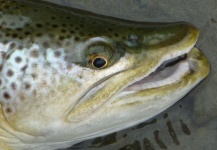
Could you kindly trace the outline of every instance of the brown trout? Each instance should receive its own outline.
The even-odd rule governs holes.
[[[31,149],[52,150],[60,148],[65,148],[84,140],[108,134],[138,124],[158,114],[178,101],[208,75],[210,66],[208,61],[201,51],[194,47],[199,34],[198,29],[192,25],[183,22],[173,23],[146,23],[129,21],[97,15],[91,13],[50,4],[28,0],[0,0],[0,108],[0,149],[9,150],[27,150]]]

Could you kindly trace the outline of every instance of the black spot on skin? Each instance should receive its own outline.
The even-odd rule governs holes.
[[[126,37],[124,36],[122,36],[122,40],[126,40]]]
[[[154,119],[149,122],[142,123],[138,125],[135,129],[139,129],[144,127],[148,125],[155,124],[157,121],[157,119]]]
[[[52,21],[53,20],[55,20],[57,19],[53,16],[51,16]]]
[[[68,25],[64,23],[63,22],[62,27],[66,27]]]
[[[167,120],[167,124],[166,122],[168,129],[168,131],[174,143],[174,144],[179,145],[180,145],[180,143],[174,130],[172,124],[170,120],[168,122]]]
[[[54,24],[51,26],[54,28],[58,28],[58,25]]]
[[[89,33],[88,36],[91,37],[94,35],[91,33]]]
[[[35,69],[36,68],[38,67],[38,64],[34,63],[30,66]]]
[[[155,130],[154,133],[155,140],[157,144],[162,148],[160,149],[167,149],[167,147],[164,143],[160,138],[159,135],[159,131],[157,130]]]
[[[74,24],[70,24],[69,23],[70,27],[74,27]]]
[[[17,28],[15,29],[19,32],[22,31],[22,28]]]
[[[16,47],[16,43],[11,43],[10,46],[10,50],[14,49]]]
[[[66,33],[67,31],[64,29],[61,30],[62,33]]]
[[[42,35],[42,33],[36,33],[36,35],[37,37],[41,37]]]
[[[181,108],[182,108],[182,105],[178,106]]]
[[[12,36],[12,38],[17,38],[18,36],[18,34],[17,33],[13,33]]]
[[[21,57],[17,56],[15,59],[16,64],[17,63],[20,63],[22,61]]]
[[[58,58],[61,56],[61,52],[59,51],[55,51],[54,56]]]
[[[152,145],[149,139],[145,138],[143,139],[143,143],[145,150],[155,150],[154,146]]]
[[[22,21],[24,20],[23,17],[19,17],[19,21],[23,22]]]
[[[116,36],[114,37],[119,37],[119,34],[117,33],[113,34]]]
[[[59,47],[63,46],[62,45],[62,43],[58,41],[57,43],[56,41],[56,45]]]
[[[1,26],[7,26],[7,24],[4,20],[1,24]]]
[[[48,35],[50,39],[54,39],[55,35],[51,33],[49,34]]]
[[[69,20],[72,18],[68,16],[65,18]]]
[[[34,12],[38,12],[38,9],[34,8],[33,10]]]
[[[181,127],[182,130],[184,134],[189,135],[191,135],[191,133],[188,127],[183,121],[183,120],[180,119]]]
[[[36,79],[37,77],[37,75],[33,73],[32,75],[31,75],[33,79]]]
[[[22,94],[19,96],[21,101],[25,101],[26,97]]]
[[[34,58],[38,58],[39,56],[39,51],[37,50],[33,50],[30,52],[30,56]]]
[[[10,77],[11,77],[15,74],[14,73],[12,70],[8,70],[7,72],[7,76]]]
[[[108,31],[112,32],[114,30],[112,28],[108,28]]]
[[[93,24],[98,24],[94,21],[90,22]]]
[[[26,31],[25,34],[27,36],[31,34],[29,31]]]
[[[28,27],[31,25],[29,23],[24,23],[26,24],[23,26]]]
[[[75,27],[75,30],[80,30],[80,28],[79,27]]]
[[[78,33],[82,36],[85,35],[84,32],[80,32]]]
[[[76,38],[73,40],[78,41],[81,39],[79,37],[74,37]]]
[[[82,28],[84,28],[84,25],[82,24],[78,25]]]
[[[11,98],[10,94],[8,92],[4,92],[3,95],[3,96],[6,100],[10,100]]]
[[[70,30],[70,33],[73,34],[76,32],[74,30]]]
[[[31,87],[32,86],[28,83],[25,83],[24,86],[26,90],[29,90]]]
[[[26,65],[22,68],[20,69],[23,71],[25,71],[27,69],[27,65]]]
[[[24,37],[23,36],[19,36],[19,39],[22,40],[23,40]]]
[[[38,22],[35,26],[39,28],[42,28],[43,26],[43,25],[39,23]]]
[[[8,40],[4,40],[2,43],[6,45],[9,41]]]
[[[11,83],[11,86],[12,90],[16,90],[17,86],[16,83],[12,82],[14,83]]]
[[[23,48],[22,44],[21,46],[20,44],[18,47],[19,50],[22,50]]]
[[[61,41],[65,39],[65,37],[64,36],[60,36],[59,39],[60,41],[61,39]]]
[[[119,149],[120,150],[141,150],[141,146],[139,141],[135,140],[133,144],[129,145],[127,145]]]
[[[9,107],[8,106],[5,110],[6,113],[8,114],[12,113],[12,109]]]
[[[8,37],[10,36],[10,33],[6,33],[5,36]]]
[[[49,43],[47,42],[43,42],[43,47],[45,48],[49,48]]]
[[[15,26],[17,24],[15,22],[11,22],[10,25],[11,26]]]

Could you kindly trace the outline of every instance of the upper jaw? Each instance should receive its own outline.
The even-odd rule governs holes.
[[[123,91],[139,91],[148,89],[153,88],[155,88],[167,85],[168,84],[172,84],[179,81],[185,74],[191,70],[189,63],[189,59],[187,54],[183,54],[183,55],[178,56],[169,60],[165,61],[156,68],[156,70],[155,70],[147,76],[140,80],[135,82],[132,84],[126,87]]]

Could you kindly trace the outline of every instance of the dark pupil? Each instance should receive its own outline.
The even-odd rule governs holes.
[[[96,68],[100,68],[104,66],[106,63],[106,61],[104,59],[100,58],[96,58],[93,63],[93,64]]]

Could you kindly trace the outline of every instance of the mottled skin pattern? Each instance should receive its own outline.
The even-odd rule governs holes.
[[[92,15],[91,13],[82,13],[77,10],[70,10],[51,5],[34,3],[30,1],[14,0],[0,0],[0,102],[1,106],[0,113],[0,149],[52,149],[63,148],[87,139],[106,134],[137,124],[163,111],[181,98],[207,75],[209,71],[209,63],[203,54],[198,49],[193,48],[198,36],[198,31],[194,26],[184,23],[165,24],[143,23],[136,23]],[[187,53],[187,58],[176,65],[177,69],[175,79],[171,77],[163,83],[157,82],[146,87],[136,86],[137,90],[124,90],[129,86],[154,72],[163,62],[181,55]],[[106,59],[107,65],[102,68],[93,67],[93,60],[95,56]],[[158,76],[163,76],[161,71]]]

